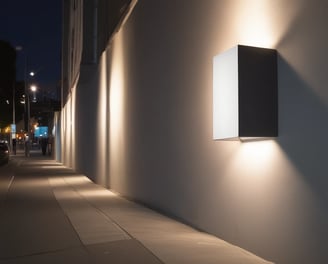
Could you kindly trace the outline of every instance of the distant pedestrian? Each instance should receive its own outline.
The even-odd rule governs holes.
[[[52,153],[53,138],[51,135],[48,139],[48,155],[51,155]]]
[[[13,154],[16,155],[16,138],[13,138],[12,141],[13,150]]]
[[[30,144],[29,140],[29,136],[27,134],[25,137],[25,156],[28,157],[30,156],[30,146],[29,142]]]
[[[48,139],[47,138],[43,138],[42,137],[41,142],[42,155],[46,155],[47,147],[48,143]]]

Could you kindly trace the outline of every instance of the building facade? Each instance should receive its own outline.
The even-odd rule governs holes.
[[[67,165],[85,174],[92,180],[125,196],[150,206],[276,263],[328,263],[328,203],[326,157],[328,141],[327,105],[328,101],[326,56],[325,48],[328,43],[328,36],[324,27],[328,10],[328,2],[321,0],[316,1],[210,0],[181,0],[97,1],[73,1],[64,1],[65,13],[63,52],[63,106],[61,119],[62,161]],[[238,44],[277,49],[278,55],[279,131],[276,139],[249,142],[231,141],[213,141],[212,103],[213,57]]]

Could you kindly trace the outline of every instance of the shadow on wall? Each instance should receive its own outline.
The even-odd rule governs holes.
[[[328,198],[326,191],[328,180],[326,176],[326,165],[327,159],[326,154],[328,147],[328,122],[327,124],[328,111],[327,107],[322,100],[316,96],[309,86],[291,67],[282,57],[279,61],[279,74],[284,81],[281,85],[287,89],[279,90],[279,119],[280,131],[278,142],[283,149],[294,164],[303,175],[306,182],[312,187],[314,192],[318,195],[321,201],[327,206]]]
[[[81,66],[80,76],[76,92],[76,115],[75,119],[76,123],[76,132],[74,130],[76,154],[75,161],[76,159],[76,170],[85,174],[94,181],[97,181],[96,169],[97,159],[97,152],[96,148],[97,144],[96,129],[97,125],[96,112],[98,101],[98,90],[93,87],[98,87],[97,70],[97,65],[89,65],[87,66]]]
[[[305,181],[311,188],[327,211],[328,211],[327,203],[328,197],[325,187],[328,183],[326,175],[326,152],[328,148],[328,124],[327,120],[328,114],[328,93],[326,88],[326,84],[328,80],[327,73],[326,59],[323,54],[328,44],[328,40],[327,35],[322,34],[322,25],[326,22],[328,2],[324,1],[318,1],[318,5],[310,2],[303,5],[303,7],[287,33],[278,44],[278,49],[280,56],[278,64],[279,84],[279,124],[280,128],[278,142],[282,148],[303,176]]]
[[[279,135],[277,142],[298,171],[300,179],[309,191],[313,201],[309,201],[305,196],[300,198],[304,201],[297,206],[303,206],[304,211],[313,208],[305,213],[308,217],[307,224],[309,229],[306,233],[308,237],[300,237],[304,242],[300,242],[307,247],[307,252],[312,252],[310,256],[306,256],[305,259],[312,259],[313,263],[328,263],[328,252],[323,248],[327,243],[328,229],[323,229],[327,224],[328,215],[327,213],[328,209],[327,205],[328,199],[327,190],[328,180],[326,176],[326,170],[328,142],[327,138],[328,132],[328,125],[327,121],[328,113],[327,107],[322,99],[316,95],[312,88],[281,55],[278,62],[279,88]]]

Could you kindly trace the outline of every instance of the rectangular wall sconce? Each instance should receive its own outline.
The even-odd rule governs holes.
[[[278,136],[278,102],[277,67],[277,54],[276,50],[239,45],[213,58],[213,136],[214,140],[231,140],[243,138],[251,138],[274,137]]]

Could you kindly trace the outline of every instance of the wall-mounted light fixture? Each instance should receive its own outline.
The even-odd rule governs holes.
[[[229,140],[244,138],[251,138],[274,137],[278,136],[278,100],[277,77],[277,54],[276,50],[239,45],[213,58],[213,136],[214,140]]]

